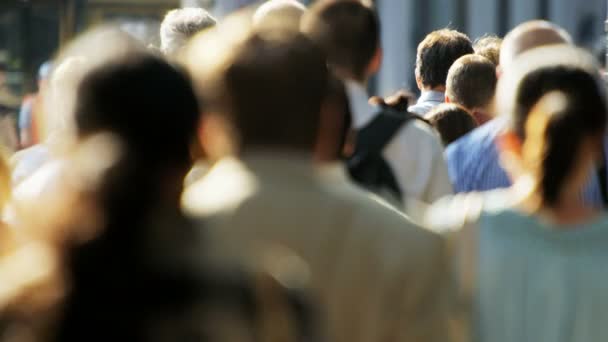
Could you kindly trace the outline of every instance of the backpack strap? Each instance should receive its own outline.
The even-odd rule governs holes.
[[[384,108],[379,113],[375,115],[371,122],[357,132],[355,147],[355,151],[364,151],[367,153],[380,153],[384,148],[392,139],[402,126],[411,119],[416,119],[425,120],[415,114],[407,112],[399,112],[388,108]]]

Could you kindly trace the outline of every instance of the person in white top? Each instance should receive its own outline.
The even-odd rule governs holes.
[[[424,116],[434,108],[444,102],[445,98],[446,82],[449,70],[453,63],[459,58],[465,55],[474,53],[471,40],[464,34],[455,30],[447,29],[443,29],[430,32],[418,46],[417,50],[415,74],[417,85],[421,92],[421,95],[416,104],[407,108],[411,112]]]
[[[353,2],[345,2],[344,4],[329,6],[314,6],[303,16],[302,29],[307,35],[322,46],[328,56],[328,62],[334,73],[344,80],[349,97],[352,116],[353,128],[358,130],[366,126],[380,110],[368,104],[369,95],[366,90],[368,81],[379,69],[382,57],[382,51],[380,45],[379,20],[373,8]],[[452,193],[452,187],[449,181],[446,165],[443,156],[443,149],[438,137],[431,127],[417,120],[410,120],[402,127],[385,147],[382,154],[389,165],[404,198],[402,210],[408,211],[408,203],[421,202],[430,203],[443,196]],[[358,15],[352,15],[352,7],[358,7]]]
[[[346,177],[343,164],[338,160],[340,152],[338,135],[348,123],[339,121],[347,118],[339,110],[329,111],[324,107],[328,94],[328,72],[323,54],[314,43],[301,33],[278,30],[246,33],[233,44],[223,33],[234,34],[234,27],[219,28],[215,37],[196,37],[188,51],[186,62],[208,111],[228,117],[239,137],[238,155],[248,171],[243,188],[227,189],[235,192],[223,212],[204,199],[225,195],[222,188],[206,187],[207,193],[192,191],[187,201],[195,202],[200,194],[202,202],[188,205],[189,213],[203,218],[209,230],[218,234],[219,242],[214,244],[223,250],[244,253],[264,251],[260,246],[277,245],[290,249],[307,264],[312,293],[319,306],[319,316],[328,341],[343,342],[386,341],[446,341],[446,308],[444,242],[436,235],[416,226],[406,217],[369,193],[353,185]],[[287,272],[294,265],[290,259],[279,259],[274,263]],[[214,41],[217,56],[204,56]],[[321,148],[319,144],[336,144]]]

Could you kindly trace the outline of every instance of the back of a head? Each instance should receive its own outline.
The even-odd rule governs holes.
[[[452,103],[456,103],[472,111],[476,109],[483,110],[487,109],[493,101],[497,80],[495,65],[489,60],[484,57],[476,55],[467,55],[460,58],[453,64],[449,70],[446,85],[446,95]]]
[[[592,80],[585,82],[578,82],[583,89],[577,90],[573,88],[548,93],[544,96],[532,107],[526,126],[526,139],[522,148],[523,165],[537,180],[537,189],[541,196],[540,206],[558,208],[567,186],[582,186],[586,180],[590,170],[598,155],[603,155],[603,146],[606,129],[608,109],[604,92],[593,88]],[[587,87],[582,83],[590,83]]]
[[[541,20],[534,20],[519,25],[509,32],[505,37],[502,44],[500,54],[500,65],[503,71],[511,67],[510,66],[518,56],[527,51],[542,46],[558,44],[572,44],[572,39],[568,33],[562,28],[552,23]]]
[[[439,133],[445,147],[477,127],[477,124],[473,116],[464,108],[458,105],[444,103],[434,108],[426,117],[429,122]]]
[[[161,25],[160,31],[161,45],[161,51],[167,55],[175,55],[181,48],[185,46],[188,40],[196,34],[215,25],[216,21],[207,11],[201,8],[184,8],[180,9],[175,9],[167,13]]]
[[[355,79],[365,80],[368,67],[380,46],[380,23],[375,9],[359,1],[354,0],[336,1],[326,0],[317,2],[305,15],[302,20],[302,30],[314,41],[320,45],[327,55],[327,59],[330,66],[348,73]]]
[[[445,86],[448,70],[455,61],[462,56],[474,53],[471,40],[464,34],[454,30],[446,29],[441,29],[428,34],[422,42],[418,45],[416,63],[416,74],[423,86],[431,88],[439,86]]]
[[[259,6],[253,16],[253,22],[255,26],[285,28],[289,28],[299,30],[300,20],[306,11],[306,7],[297,1],[295,0],[270,0]]]
[[[159,57],[143,52],[134,52],[103,64],[88,73],[79,85],[75,113],[75,117],[78,135],[82,138],[98,133],[107,132],[114,134],[120,139],[125,149],[141,162],[145,162],[149,166],[172,162],[178,162],[182,166],[189,161],[189,145],[194,137],[199,115],[198,105],[189,80],[185,75]]]
[[[473,47],[476,54],[484,57],[490,60],[495,66],[499,65],[501,45],[502,45],[502,39],[497,36],[491,35],[485,35],[475,40]]]
[[[193,41],[188,54],[187,63],[196,81],[197,89],[211,112],[227,115],[240,136],[242,150],[262,147],[303,149],[311,152],[316,140],[321,104],[326,94],[328,78],[325,56],[316,45],[301,33],[290,30],[259,30],[244,32],[243,36],[232,43],[227,43],[230,39],[225,36],[234,30],[228,26],[227,30],[218,30],[212,33],[216,37],[206,37]],[[199,58],[209,44],[214,44],[218,51],[223,50],[223,55],[205,59]]]
[[[529,113],[533,105],[549,92],[558,91],[565,93],[570,99],[594,97],[603,101],[605,92],[598,65],[594,57],[585,51],[569,45],[556,45],[533,49],[521,55],[512,65],[509,73],[504,74],[499,80],[496,95],[496,107],[509,116],[510,128],[521,137],[525,138],[525,124]],[[593,101],[579,101],[586,108],[591,103],[598,103],[599,100]]]

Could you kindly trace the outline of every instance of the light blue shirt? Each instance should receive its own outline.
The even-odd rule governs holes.
[[[472,131],[451,144],[446,148],[445,155],[449,174],[455,193],[463,193],[477,191],[485,191],[509,187],[511,183],[505,171],[501,166],[499,160],[499,152],[496,143],[496,139],[507,124],[506,118],[498,117]],[[589,176],[589,183],[582,195],[584,202],[599,208],[603,206],[601,194],[599,190],[599,183],[595,173]],[[604,150],[608,152],[608,140]]]
[[[416,104],[408,108],[409,112],[416,114],[420,116],[424,116],[435,107],[441,104],[445,101],[445,95],[443,92],[433,91],[423,91]]]
[[[544,223],[535,217],[523,215],[511,208],[493,212],[483,212],[479,221],[479,252],[477,272],[477,290],[474,296],[474,341],[514,342],[587,342],[604,341],[608,336],[608,247],[608,216],[604,215],[593,222],[576,226],[556,228]]]

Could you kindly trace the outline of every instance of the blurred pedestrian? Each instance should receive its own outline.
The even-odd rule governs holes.
[[[471,41],[468,36],[455,30],[447,29],[441,29],[428,34],[418,46],[417,50],[415,74],[416,82],[421,93],[417,103],[409,108],[409,111],[421,116],[423,116],[427,113],[434,107],[444,102],[445,98],[445,90],[448,72],[449,69],[456,60],[462,56],[474,53]]]
[[[445,98],[446,102],[458,104],[467,109],[474,117],[480,126],[490,120],[494,117],[494,95],[497,82],[496,69],[494,64],[484,57],[476,55],[467,55],[456,60],[449,70],[446,85],[446,91]]]
[[[388,341],[445,341],[446,326],[444,306],[445,267],[441,240],[414,225],[404,216],[350,183],[339,160],[341,140],[334,138],[343,135],[345,122],[339,122],[341,111],[323,110],[323,103],[328,97],[328,72],[324,55],[307,37],[291,30],[281,30],[244,32],[231,40],[228,36],[243,26],[218,29],[216,37],[203,37],[192,42],[188,65],[196,82],[199,93],[211,112],[224,114],[231,122],[239,138],[238,154],[250,172],[249,186],[238,189],[239,199],[223,212],[209,221],[214,231],[236,250],[245,251],[257,248],[257,242],[277,243],[292,249],[309,265],[312,291],[319,304],[329,341],[362,341],[382,339]],[[315,160],[319,143],[328,145],[323,150],[333,150],[334,157],[329,160]],[[224,59],[218,60],[204,55],[212,41],[224,43],[212,45]]]
[[[355,1],[334,2],[330,1],[322,1],[309,9],[303,19],[302,26],[305,33],[322,47],[328,59],[328,64],[338,77],[344,81],[349,98],[354,133],[355,151],[348,164],[351,175],[361,185],[379,194],[401,210],[408,211],[408,204],[417,201],[429,203],[452,192],[442,154],[443,149],[437,136],[430,126],[403,112],[399,116],[385,111],[383,107],[373,106],[368,103],[370,97],[367,92],[367,82],[379,69],[382,59],[382,52],[380,38],[380,23],[374,8]]]
[[[500,151],[505,167],[514,183],[511,189],[458,195],[441,201],[428,214],[428,226],[445,234],[452,247],[456,281],[460,297],[457,307],[474,337],[481,341],[558,341],[599,341],[608,333],[603,314],[608,308],[608,302],[603,294],[608,282],[604,271],[608,256],[605,246],[608,241],[608,218],[602,210],[589,207],[580,195],[602,152],[608,113],[606,94],[595,59],[585,51],[569,46],[538,48],[522,54],[501,78],[498,94],[499,101],[509,118],[509,130],[500,137]]]

